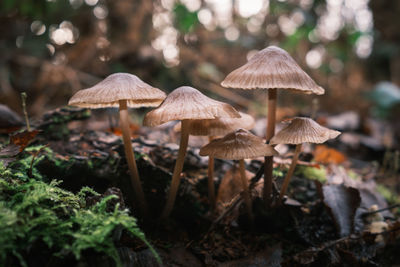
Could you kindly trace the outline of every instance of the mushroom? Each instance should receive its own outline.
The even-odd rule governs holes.
[[[302,143],[323,143],[328,140],[336,138],[340,133],[339,131],[332,130],[322,126],[313,120],[309,118],[303,117],[296,117],[291,120],[289,125],[288,125],[279,132],[270,140],[270,144],[295,144],[296,146],[294,155],[289,169],[284,179],[281,189],[279,198],[281,201],[285,193],[296,166],[299,155],[301,151]]]
[[[253,128],[255,123],[254,118],[250,115],[240,112],[240,118],[220,118],[216,119],[196,120],[191,120],[188,124],[188,130],[190,135],[199,136],[208,136],[210,142],[217,136],[222,136],[235,130],[241,128],[248,130]],[[215,192],[214,185],[214,157],[209,157],[208,164],[208,186],[209,202],[212,209],[214,209],[216,204]],[[177,124],[176,130],[180,130],[181,124]]]
[[[127,108],[152,107],[158,106],[166,96],[164,92],[147,84],[134,75],[126,73],[116,73],[109,76],[102,81],[90,88],[79,91],[72,96],[68,103],[70,105],[94,109],[98,108],[119,107],[120,122],[122,130],[125,153],[130,172],[131,180],[138,206],[142,213],[145,213],[147,205],[145,199],[140,180],[131,143],[131,139],[129,127],[129,114]]]
[[[222,81],[221,85],[225,87],[245,89],[268,89],[268,116],[266,134],[266,138],[267,142],[274,136],[276,115],[277,89],[286,89],[307,94],[315,94],[319,95],[324,94],[324,89],[317,85],[301,68],[289,54],[284,50],[275,46],[270,46],[255,54],[246,64],[233,71]],[[269,205],[272,191],[272,181],[273,157],[265,157],[264,172],[264,199],[267,205]]]
[[[239,160],[239,167],[244,199],[246,204],[248,214],[251,221],[253,221],[252,206],[247,180],[245,173],[245,166],[244,159],[277,155],[279,153],[272,147],[265,143],[263,139],[252,134],[248,131],[243,129],[239,129],[234,132],[227,134],[223,138],[215,139],[200,149],[200,155],[223,159],[234,160]]]
[[[146,126],[156,126],[172,120],[181,120],[181,134],[180,145],[171,183],[170,189],[166,204],[161,216],[161,218],[167,218],[172,210],[175,200],[180,181],[180,175],[182,170],[190,133],[188,127],[191,120],[198,120],[222,118],[239,118],[240,116],[238,112],[229,104],[214,100],[206,96],[196,89],[188,86],[182,86],[172,91],[158,108],[147,113],[144,119],[143,124]]]

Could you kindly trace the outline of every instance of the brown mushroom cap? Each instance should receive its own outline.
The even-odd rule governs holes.
[[[270,144],[291,144],[314,143],[323,143],[330,139],[336,138],[340,133],[339,131],[332,130],[322,126],[313,120],[309,118],[303,117],[297,117],[290,121],[289,125],[284,128],[278,133],[270,140]]]
[[[245,89],[286,89],[298,91],[307,94],[313,93],[319,95],[324,94],[324,89],[316,84],[312,78],[306,73],[302,69],[288,53],[284,50],[275,46],[270,46],[255,54],[246,64],[233,71],[222,81],[221,85],[225,87]]]
[[[222,138],[215,139],[200,149],[200,155],[223,159],[236,160],[261,157],[267,156],[278,155],[278,152],[272,147],[266,144],[263,139],[252,134],[248,131],[243,129],[239,129],[234,132],[230,133],[226,135]]]
[[[192,120],[188,123],[189,133],[195,136],[222,136],[239,128],[242,128],[248,130],[253,129],[255,122],[254,118],[250,115],[240,112],[238,113],[242,116],[239,118],[220,118],[216,119],[196,120]],[[180,132],[181,123],[178,123],[173,129]]]
[[[169,121],[176,120],[212,119],[227,117],[228,118],[240,118],[240,114],[229,104],[214,100],[206,96],[196,89],[188,86],[183,86],[176,89],[168,95],[159,107],[147,113],[142,124],[148,126],[157,126]]]
[[[165,99],[166,95],[164,92],[147,84],[134,75],[126,73],[115,73],[110,75],[102,81],[90,88],[79,91],[73,95],[69,101],[69,105],[77,106],[87,108],[92,108],[119,107],[119,100],[127,100],[127,106],[132,108],[147,107],[153,107],[157,106]]]

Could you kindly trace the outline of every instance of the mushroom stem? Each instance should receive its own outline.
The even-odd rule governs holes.
[[[215,194],[214,179],[214,157],[210,156],[209,155],[208,166],[208,189],[209,201],[211,208],[211,210],[215,210],[216,202]],[[209,142],[211,142],[214,138],[214,136],[209,136]]]
[[[147,206],[141,184],[137,168],[133,150],[132,148],[130,131],[129,128],[129,114],[127,108],[127,100],[119,100],[119,107],[120,123],[122,131],[124,146],[125,154],[128,165],[130,172],[131,181],[132,185],[138,205],[134,205],[139,207],[139,209],[142,214],[146,214],[147,210]]]
[[[180,182],[180,175],[182,171],[187,148],[188,144],[189,135],[188,128],[188,120],[182,120],[181,125],[181,134],[180,145],[176,162],[171,183],[170,189],[166,205],[162,213],[161,218],[165,219],[169,216],[171,212],[175,202],[176,196]]]
[[[277,94],[277,89],[268,89],[268,116],[266,132],[266,138],[267,144],[274,135],[275,131],[276,112]],[[264,168],[264,182],[263,195],[266,207],[269,207],[271,203],[272,184],[273,176],[272,178],[273,166],[273,156],[265,157]]]
[[[294,171],[297,164],[298,158],[301,151],[302,145],[303,144],[297,144],[295,150],[291,165],[290,166],[288,171],[284,179],[281,189],[279,197],[279,200],[282,201],[284,195],[287,189],[289,183]]]
[[[244,159],[240,159],[242,160],[239,160],[239,167],[241,180],[243,191],[243,195],[245,202],[248,214],[251,222],[253,222],[253,218],[252,207],[252,203],[248,185],[247,179],[245,171],[245,166]]]

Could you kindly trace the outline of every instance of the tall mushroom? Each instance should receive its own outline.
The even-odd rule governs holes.
[[[277,155],[279,154],[274,148],[269,145],[264,143],[263,139],[252,134],[248,131],[243,129],[239,129],[234,132],[227,134],[223,138],[215,139],[200,149],[200,155],[224,159],[235,160],[239,160],[239,168],[241,176],[241,181],[243,190],[243,194],[250,220],[253,220],[251,198],[245,173],[245,166],[244,159]]]
[[[165,207],[161,216],[163,218],[167,218],[172,210],[175,200],[180,181],[180,175],[182,170],[187,147],[188,144],[189,132],[188,126],[191,120],[225,118],[239,118],[240,116],[238,112],[229,104],[214,100],[206,96],[196,89],[188,86],[182,86],[172,91],[157,109],[153,110],[146,114],[143,124],[146,126],[156,126],[172,120],[181,120],[181,137],[177,160],[175,165],[169,193]]]
[[[90,88],[79,91],[72,96],[68,103],[70,105],[93,109],[100,108],[119,107],[120,122],[122,130],[125,153],[130,172],[131,180],[138,206],[142,213],[145,213],[147,205],[145,199],[140,180],[131,143],[131,139],[129,127],[129,116],[127,108],[152,107],[158,106],[166,96],[164,92],[147,84],[134,75],[126,73],[116,73],[108,76],[102,81]]]
[[[301,149],[303,143],[323,143],[330,139],[336,138],[340,133],[339,131],[332,130],[322,126],[313,120],[309,118],[303,117],[297,117],[292,119],[289,125],[288,125],[279,132],[270,140],[270,144],[295,144],[296,146],[294,155],[289,169],[284,179],[281,189],[279,198],[282,200],[294,171]]]
[[[188,124],[188,130],[190,135],[199,136],[208,136],[210,142],[217,136],[222,136],[235,130],[241,128],[248,130],[253,129],[255,122],[254,118],[250,115],[240,112],[240,118],[221,118],[215,119],[195,120],[191,120]],[[214,158],[210,155],[208,162],[208,188],[209,202],[212,209],[214,209],[216,204],[215,192],[214,185]],[[177,125],[179,129],[180,124],[177,124]]]
[[[301,68],[289,54],[284,50],[275,46],[270,46],[255,54],[246,64],[233,71],[222,81],[221,85],[225,87],[244,89],[268,89],[268,114],[266,134],[266,138],[267,142],[274,136],[275,128],[277,96],[277,89],[286,89],[307,94],[313,93],[319,95],[324,94],[324,89],[317,85]],[[269,205],[272,191],[272,181],[273,157],[265,157],[264,174],[264,199],[267,205]]]

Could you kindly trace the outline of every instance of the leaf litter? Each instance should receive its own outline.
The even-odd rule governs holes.
[[[190,148],[177,199],[177,205],[168,223],[161,227],[155,216],[160,213],[171,174],[169,166],[173,163],[177,152],[176,146],[163,144],[159,140],[174,140],[167,127],[159,131],[157,140],[147,139],[150,133],[143,127],[142,137],[134,140],[132,144],[138,155],[138,166],[144,176],[144,189],[154,212],[155,220],[145,221],[139,218],[138,224],[155,247],[166,264],[185,266],[185,261],[194,266],[206,265],[211,266],[280,266],[305,265],[332,266],[347,263],[369,264],[374,265],[384,262],[385,248],[391,252],[399,245],[399,231],[398,214],[392,210],[381,210],[376,218],[370,214],[372,205],[377,205],[377,209],[388,208],[387,203],[379,193],[371,175],[371,171],[355,168],[356,164],[348,157],[342,158],[344,168],[338,168],[335,160],[328,159],[317,165],[305,152],[301,158],[308,171],[297,171],[289,190],[285,203],[266,212],[262,205],[259,188],[263,181],[256,174],[248,173],[252,185],[254,202],[253,209],[256,215],[255,225],[251,226],[244,219],[245,213],[239,187],[235,182],[235,175],[225,174],[230,178],[219,180],[233,165],[229,162],[216,160],[216,185],[226,201],[217,217],[209,213],[206,185],[206,160],[198,156],[196,148]],[[35,143],[49,143],[48,152],[30,156],[24,168],[29,169],[32,161],[32,177],[46,180],[56,177],[64,182],[58,186],[78,193],[82,185],[91,185],[96,191],[109,192],[104,197],[117,195],[119,200],[110,206],[122,205],[122,198],[126,204],[132,194],[126,181],[128,176],[127,167],[123,155],[121,140],[109,132],[90,131],[83,133],[69,128],[68,139],[45,139],[46,132],[35,137]],[[123,234],[121,239],[115,242],[119,259],[157,266],[145,247]],[[274,165],[274,173],[284,176],[286,163],[279,158]],[[310,170],[323,168],[325,179],[309,180]],[[260,160],[253,160],[247,164],[248,169],[257,172],[257,168],[262,165]],[[4,155],[16,153],[21,147],[16,145],[4,151]],[[99,195],[86,198],[87,203],[98,201]],[[278,178],[275,185],[279,189],[282,178]],[[131,214],[135,215],[135,207],[131,207]],[[231,188],[225,188],[228,180]],[[20,164],[18,160],[10,165]],[[349,169],[356,173],[350,175]]]

